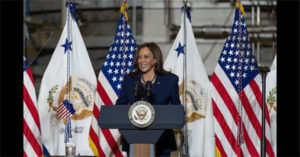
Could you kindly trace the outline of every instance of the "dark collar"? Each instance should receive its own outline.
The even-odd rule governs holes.
[[[158,83],[158,86],[161,82],[161,75],[160,74],[156,74],[156,78],[154,84],[157,85]],[[142,75],[140,72],[136,77],[135,75],[135,80],[141,82],[141,79]]]

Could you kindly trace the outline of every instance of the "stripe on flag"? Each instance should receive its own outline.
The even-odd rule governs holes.
[[[24,157],[29,156],[33,156],[41,157],[43,153],[41,147],[41,130],[39,116],[37,110],[37,103],[35,91],[32,74],[27,61],[24,56],[24,60],[25,66],[24,64],[23,79],[23,155]]]

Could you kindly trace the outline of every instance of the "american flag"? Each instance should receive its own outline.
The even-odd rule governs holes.
[[[42,156],[41,134],[40,122],[39,115],[37,109],[37,102],[34,84],[32,74],[27,61],[24,57],[23,79],[23,132],[23,155],[24,157],[31,156],[33,157],[37,156],[38,157]]]
[[[244,17],[240,8],[238,7],[235,12],[235,16],[231,34],[230,34],[225,43],[214,72],[211,78],[211,93],[213,106],[214,124],[216,144],[219,155],[232,157],[237,156],[260,156],[262,127],[261,123],[262,111],[262,92],[261,74],[258,72],[256,59],[252,52]],[[270,121],[269,114],[266,106],[266,154],[270,157],[275,155],[270,143]]]
[[[57,117],[62,119],[65,118],[66,118],[75,113],[75,111],[72,104],[70,103],[66,100],[65,99],[61,105],[60,104],[57,110]]]
[[[102,68],[98,77],[97,86],[97,91],[93,110],[94,114],[91,126],[89,135],[90,145],[95,154],[102,157],[109,156],[123,156],[122,152],[119,147],[120,143],[120,132],[116,129],[100,129],[97,123],[98,118],[101,105],[113,105],[117,99],[121,89],[121,85],[123,81],[123,77],[128,74],[133,69],[134,55],[137,49],[136,43],[134,38],[133,38],[131,30],[126,18],[122,12],[120,19],[118,23],[115,37],[104,62]]]

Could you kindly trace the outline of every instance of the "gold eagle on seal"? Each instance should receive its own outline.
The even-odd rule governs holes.
[[[88,79],[81,77],[76,78],[71,76],[69,80],[70,84],[71,93],[70,98],[71,103],[72,103],[75,110],[75,112],[71,117],[72,120],[81,120],[93,115],[93,111],[92,111],[94,100],[95,86]],[[67,84],[65,84],[58,93],[57,91],[58,89],[58,85],[53,86],[49,91],[47,100],[49,107],[49,111],[52,110],[57,113],[58,108],[67,97]],[[56,106],[54,102],[54,97],[56,97],[58,101],[56,101],[58,105]],[[57,120],[60,120],[56,114],[55,116]],[[63,120],[65,124],[66,119],[64,118]]]
[[[188,80],[187,85],[186,98],[185,102],[187,103],[187,122],[193,122],[205,117],[206,110],[207,96],[207,91],[197,82],[193,80]],[[183,102],[183,81],[179,86],[179,90],[180,98],[181,102]]]
[[[185,101],[187,105],[187,117],[186,119],[187,123],[191,123],[206,117],[206,107],[208,100],[209,99],[208,94],[204,87],[198,82],[194,80],[187,80],[187,88]],[[177,147],[179,148],[182,146],[183,142],[183,131],[180,129],[173,129],[174,133]],[[179,93],[181,102],[183,102],[183,92],[184,84],[182,81],[179,86]],[[181,151],[179,150],[176,151],[171,153],[171,156],[177,156],[177,154]]]
[[[142,110],[144,111],[139,111],[135,110],[137,115],[138,116],[140,120],[144,120],[144,118],[145,118],[147,114],[147,109],[146,111]]]

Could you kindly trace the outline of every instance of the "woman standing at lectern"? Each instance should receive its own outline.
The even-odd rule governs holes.
[[[135,95],[134,89],[137,82],[144,86],[149,80],[152,84],[151,95],[152,93],[152,105],[165,105],[169,104],[174,105],[180,105],[179,93],[178,80],[178,76],[169,72],[165,71],[163,68],[163,60],[162,53],[160,49],[157,44],[153,43],[146,43],[139,46],[138,51],[135,56],[134,61],[134,70],[128,75],[124,77],[124,79],[120,95],[116,103],[118,105],[125,105],[132,104],[137,101]],[[160,138],[156,144],[155,147],[156,156],[170,156],[170,152],[177,150],[175,139],[172,129],[167,129]],[[128,152],[129,148],[129,144],[123,139],[123,150]]]

